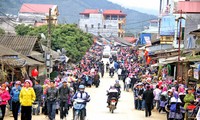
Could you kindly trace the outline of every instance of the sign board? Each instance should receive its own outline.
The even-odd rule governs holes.
[[[160,43],[161,44],[173,44],[174,36],[161,36]]]
[[[140,41],[142,45],[151,46],[151,34],[149,33],[141,33],[140,37]]]
[[[161,20],[161,24],[160,33],[161,36],[173,36],[175,33],[175,16],[171,15],[172,16],[168,15],[170,16],[163,16]]]

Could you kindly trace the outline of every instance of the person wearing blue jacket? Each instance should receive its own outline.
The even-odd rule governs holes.
[[[14,119],[14,120],[18,120],[18,112],[20,108],[19,96],[20,94],[21,88],[20,84],[21,86],[21,82],[20,81],[16,81],[15,86],[11,89],[10,96],[11,94],[12,108],[12,112]]]

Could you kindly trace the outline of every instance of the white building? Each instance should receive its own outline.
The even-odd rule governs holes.
[[[79,25],[80,29],[81,29],[85,32],[87,32],[96,35],[96,36],[99,35],[103,36],[108,37],[112,35],[113,36],[119,37],[123,37],[125,32],[123,29],[123,27],[125,24],[126,18],[126,14],[122,13],[122,11],[118,10],[102,10],[94,9],[96,10],[91,9],[87,9],[80,13],[80,18]]]
[[[25,24],[29,24],[34,26],[38,26],[43,25],[48,23],[47,18],[48,20],[49,12],[50,7],[51,9],[51,16],[53,20],[52,19],[52,24],[57,24],[57,19],[59,14],[58,10],[58,6],[57,5],[45,4],[30,4],[24,3],[21,7],[18,14],[19,20],[19,22],[21,22]]]

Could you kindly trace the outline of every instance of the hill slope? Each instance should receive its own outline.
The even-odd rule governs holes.
[[[143,27],[143,26],[148,25],[148,22],[140,22],[155,18],[157,17],[153,15],[150,15],[136,11],[131,9],[127,9],[120,6],[121,5],[114,4],[111,2],[106,1],[108,0],[50,0],[52,1],[48,0],[0,0],[0,11],[5,13],[12,14],[17,14],[20,8],[23,3],[27,3],[46,4],[57,4],[59,8],[60,13],[59,20],[60,23],[78,23],[79,17],[79,13],[85,9],[119,9],[123,11],[123,12],[127,14],[127,20],[126,31],[129,32],[129,31],[132,32],[140,31]]]

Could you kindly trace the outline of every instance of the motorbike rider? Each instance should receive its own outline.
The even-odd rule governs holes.
[[[120,96],[121,91],[120,88],[121,90],[121,85],[119,84],[119,80],[116,80],[114,86],[118,91]]]
[[[85,86],[84,85],[80,85],[79,87],[79,91],[76,92],[72,98],[72,100],[79,99],[81,99],[85,101],[83,104],[85,104],[86,107],[86,103],[90,101],[90,95],[86,92],[85,91]],[[81,111],[85,114],[83,115],[86,116],[86,109],[85,107],[83,111]],[[73,109],[73,117],[74,115],[75,109]]]
[[[117,106],[119,95],[119,91],[113,86],[111,86],[109,90],[107,92],[107,96],[108,96],[107,100],[108,106],[107,107],[111,106],[110,105],[110,102],[112,98],[115,98],[116,99],[116,103],[115,106]]]

